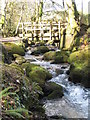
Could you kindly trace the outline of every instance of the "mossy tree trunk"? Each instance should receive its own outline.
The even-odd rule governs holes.
[[[66,2],[68,9],[67,14],[68,12],[68,22],[67,31],[69,31],[65,34],[70,34],[72,37],[72,42],[70,44],[70,49],[73,49],[74,42],[75,38],[78,34],[80,31],[80,25],[79,20],[79,16],[76,6],[75,2],[72,0],[66,0]]]

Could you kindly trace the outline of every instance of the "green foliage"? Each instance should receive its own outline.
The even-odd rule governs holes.
[[[18,106],[22,107],[23,106],[28,109],[31,110],[32,110],[32,108],[37,106],[38,104],[39,106],[39,95],[43,95],[42,89],[37,83],[32,81],[31,79],[26,77],[24,74],[25,70],[23,71],[21,67],[18,65],[13,63],[13,64],[3,66],[2,71],[2,84],[3,88],[7,88],[9,86],[16,86],[14,87],[18,89],[16,90],[19,97],[20,102],[17,103],[17,107]],[[9,103],[8,106],[10,107]],[[15,110],[17,108],[16,106]],[[17,101],[17,96],[16,99]]]
[[[29,118],[28,110],[25,109],[20,107],[18,109],[17,104],[17,102],[19,102],[18,96],[16,92],[13,92],[15,88],[11,87],[7,87],[9,88],[6,88],[0,92],[0,103],[2,103],[2,116],[4,120],[5,116],[9,115],[9,118],[13,117],[16,118]],[[16,102],[15,100],[16,98]],[[12,102],[9,102],[10,101]]]
[[[8,95],[7,93],[9,89],[13,88],[14,87],[9,87],[5,89],[0,92],[0,100],[3,96],[4,97]]]

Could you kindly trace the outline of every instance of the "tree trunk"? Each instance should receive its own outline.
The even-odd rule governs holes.
[[[66,0],[67,8],[68,6],[68,12],[67,10],[68,14],[68,22],[67,31],[70,31],[66,33],[69,34],[72,36],[72,40],[70,44],[70,49],[74,48],[73,47],[75,38],[78,34],[80,30],[79,20],[78,22],[79,18],[79,16],[76,6],[75,2],[73,2],[73,0]]]

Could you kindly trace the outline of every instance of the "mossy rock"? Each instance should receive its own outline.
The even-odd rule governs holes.
[[[48,47],[44,46],[39,46],[30,54],[35,55],[43,54],[49,51]]]
[[[86,87],[90,87],[90,77],[89,73],[90,69],[89,58],[90,60],[90,54],[89,50],[85,49],[78,51],[71,54],[69,58],[69,62],[71,63],[70,71],[70,75],[69,80],[73,81],[75,83],[80,83],[84,86]]]
[[[46,80],[48,80],[52,78],[52,75],[45,69],[41,67],[37,67],[33,69],[29,74],[29,78],[33,80],[31,81],[34,81],[38,83],[39,83],[39,85],[43,88]]]
[[[88,48],[88,47],[85,49],[81,50],[71,53],[69,59],[68,60],[70,63],[75,62],[82,63],[80,62],[84,63],[83,62],[90,59],[90,55],[89,51],[90,51]]]
[[[18,70],[24,74],[24,70],[22,69],[20,65],[13,63],[8,66],[11,66],[13,68]]]
[[[59,52],[55,51],[52,51],[45,53],[43,59],[48,61],[52,60],[53,62],[52,63],[58,64],[61,63],[65,63],[69,61],[67,61],[68,59],[68,53],[64,51],[57,51]]]
[[[50,51],[46,53],[45,52],[43,59],[47,61],[54,60],[55,58],[55,56],[56,52],[54,51]]]
[[[25,51],[23,47],[21,45],[17,45],[13,43],[4,43],[3,45],[8,53],[11,54],[16,54],[24,56],[25,55]]]
[[[2,62],[10,64],[12,62],[12,58],[13,56],[8,54],[7,50],[5,48],[1,43],[0,45],[0,51],[2,51]]]
[[[75,68],[71,69],[70,74],[69,80],[70,80],[75,83],[82,83],[80,84],[86,87],[90,88],[90,74],[89,70],[90,72],[90,67],[86,66],[85,66],[80,69],[75,66]],[[83,66],[83,65],[82,64],[82,66]]]
[[[48,80],[52,78],[52,75],[45,69],[39,65],[32,64],[28,62],[26,63],[24,63],[21,65],[22,69],[26,71],[26,74],[31,80],[36,82],[39,83],[39,84],[42,88],[43,86],[44,85],[46,80]]]
[[[44,93],[47,98],[47,99],[51,100],[49,99],[54,99],[61,98],[63,95],[63,88],[59,85],[53,82],[49,82],[45,84]]]
[[[17,56],[15,60],[15,63],[19,64],[20,66],[21,64],[26,62],[25,58],[22,56]]]
[[[21,65],[22,69],[26,71],[26,75],[29,76],[29,73],[33,70],[40,67],[39,65],[32,64],[29,62],[25,62],[27,63],[24,63]]]

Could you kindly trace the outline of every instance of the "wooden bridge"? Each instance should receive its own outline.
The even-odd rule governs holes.
[[[39,23],[33,22],[20,22],[17,27],[16,32],[17,33],[19,33],[19,37],[22,37],[20,38],[24,37],[28,37],[30,41],[31,40],[43,40],[47,41],[50,40],[54,40],[58,42],[60,41],[61,35],[61,31],[60,33],[61,26],[60,21],[56,22],[51,22],[53,23],[49,22],[48,23],[46,22],[37,22]]]

